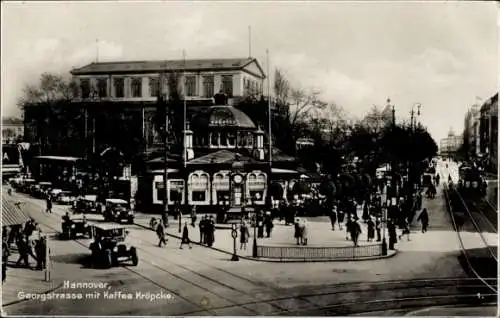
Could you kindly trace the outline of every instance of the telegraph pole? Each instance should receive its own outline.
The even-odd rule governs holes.
[[[163,185],[164,189],[163,210],[162,219],[165,226],[168,226],[169,223],[168,220],[169,209],[168,204],[168,186],[167,188],[168,182],[168,124],[169,126],[168,119],[168,102],[165,101],[162,96],[163,81],[166,74],[166,65],[164,65],[164,71],[160,75],[159,83],[160,89],[159,87],[158,101],[164,105],[159,105],[159,107],[164,107],[165,113],[165,119],[164,125],[165,123],[163,139],[164,145],[164,164]]]

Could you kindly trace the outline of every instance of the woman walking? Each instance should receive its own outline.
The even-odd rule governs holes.
[[[337,209],[335,205],[334,205],[331,212],[330,217],[332,227],[332,231],[336,230],[335,229],[335,224],[337,221]]]
[[[375,235],[375,222],[374,222],[372,217],[370,217],[367,222],[368,229],[367,232],[367,241],[370,242],[374,239]]]
[[[186,221],[184,225],[183,232],[181,242],[180,249],[183,249],[183,245],[187,243],[190,249],[192,248],[191,242],[189,238],[189,232],[187,223]]]
[[[337,215],[338,222],[339,228],[339,230],[342,230],[343,229],[342,224],[344,223],[345,215],[343,211],[339,209]]]
[[[245,221],[242,221],[240,228],[240,250],[244,249],[245,251],[247,248],[248,240],[250,233],[249,234],[249,229]]]
[[[421,226],[422,232],[423,233],[427,232],[427,230],[429,222],[429,216],[426,208],[424,208],[419,216],[418,215],[417,221],[419,221],[421,222]]]

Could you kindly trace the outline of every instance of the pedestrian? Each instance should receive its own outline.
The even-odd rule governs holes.
[[[187,243],[190,249],[192,248],[191,241],[189,238],[189,232],[187,222],[185,222],[183,230],[181,242],[180,249],[183,249],[183,245]]]
[[[375,235],[375,222],[374,222],[372,217],[370,217],[367,221],[368,230],[367,231],[367,241],[370,242],[374,239]]]
[[[352,232],[353,217],[352,216],[348,216],[346,223],[346,240],[349,240],[349,236]],[[352,240],[352,237],[351,238]]]
[[[46,213],[52,213],[52,199],[49,193],[46,197]]]
[[[29,219],[31,220],[27,221],[24,227],[24,231],[23,231],[26,238],[28,240],[29,238],[33,233],[36,228],[35,223],[33,219]]]
[[[208,216],[206,214],[200,221],[198,225],[199,226],[200,238],[200,244],[206,244],[206,225]]]
[[[244,249],[245,251],[247,248],[248,240],[250,233],[247,223],[243,220],[240,227],[240,250]]]
[[[337,207],[334,205],[333,205],[330,216],[330,219],[332,227],[332,231],[336,230],[335,229],[335,224],[337,221]]]
[[[192,227],[195,227],[195,224],[197,219],[196,206],[193,206],[191,210],[191,223]]]
[[[382,225],[381,218],[379,217],[376,218],[375,227],[377,238],[377,242],[380,242],[381,240],[381,227]]]
[[[162,247],[162,245],[166,245],[167,243],[167,241],[165,237],[165,230],[164,225],[162,220],[160,220],[156,228],[156,232],[159,240],[158,245],[158,247]]]
[[[306,219],[303,219],[301,223],[300,221],[299,227],[300,225],[301,244],[305,246],[307,245],[308,241],[308,228]]]
[[[387,226],[389,237],[389,248],[390,250],[394,250],[395,248],[395,244],[397,243],[397,239],[396,226],[393,220],[389,220]]]
[[[403,219],[401,222],[401,229],[402,229],[400,237],[399,235],[399,240],[401,240],[404,235],[407,235],[407,240],[410,241],[410,227],[408,221]]]
[[[345,215],[343,210],[339,209],[337,215],[338,220],[339,230],[343,230],[342,224],[344,223]]]
[[[365,222],[367,222],[369,219],[369,205],[367,201],[366,200],[363,206],[363,212],[362,217]]]
[[[416,220],[421,222],[421,229],[422,233],[428,232],[427,231],[427,230],[429,222],[429,216],[426,208],[424,208]]]
[[[359,225],[358,219],[355,218],[352,222],[350,228],[351,238],[354,243],[355,246],[358,246],[358,239],[360,234],[362,233],[360,223]]]
[[[2,284],[6,281],[7,275],[7,267],[8,259],[11,254],[10,253],[9,247],[7,243],[7,239],[6,238],[2,240]]]
[[[35,253],[37,258],[37,264],[36,269],[38,270],[42,270],[46,268],[46,258],[47,248],[46,239],[47,238],[43,237],[36,241],[35,249]]]
[[[215,223],[212,215],[211,215],[205,226],[206,226],[206,244],[210,247],[212,247],[214,243],[215,239],[214,235],[215,229]]]
[[[274,225],[273,226],[273,221],[270,210],[267,213],[266,211],[266,215],[265,222],[266,232],[267,238],[270,238],[272,230]]]
[[[294,236],[296,240],[296,244],[299,245],[300,245],[301,234],[300,230],[301,231],[299,223],[300,223],[300,219],[298,218],[295,219],[294,228]]]
[[[16,266],[21,266],[21,262],[24,262],[24,266],[28,268],[30,267],[29,258],[30,254],[33,258],[33,259],[37,260],[37,259],[33,254],[33,252],[30,244],[27,238],[21,237],[20,237],[16,243],[17,243],[18,253],[19,253],[19,257],[16,263]]]

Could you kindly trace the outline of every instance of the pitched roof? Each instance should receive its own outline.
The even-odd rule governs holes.
[[[232,163],[236,161],[236,157],[239,156],[239,161],[243,162],[252,163],[259,163],[260,161],[254,159],[228,150],[220,150],[191,160],[187,164],[217,164]]]
[[[240,70],[254,61],[265,78],[264,72],[255,58],[229,58],[227,59],[202,59],[176,60],[162,60],[140,61],[128,61],[106,62],[92,63],[82,67],[71,70],[71,74],[76,75],[107,73],[122,73],[145,72],[178,71],[184,70],[189,71],[229,70]]]
[[[2,225],[6,226],[23,224],[31,218],[22,211],[21,207],[11,198],[7,194],[2,193],[2,215],[1,219],[2,221]]]

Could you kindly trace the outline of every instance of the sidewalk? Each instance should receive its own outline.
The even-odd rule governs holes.
[[[48,282],[45,281],[45,272],[43,271],[24,268],[19,268],[11,266],[7,268],[7,277],[5,282],[2,286],[2,307],[8,306],[23,301],[23,300],[19,298],[19,293],[44,294],[51,292],[61,286],[63,280],[52,279]],[[18,254],[13,253],[9,261],[9,265],[15,264]]]
[[[328,217],[306,217],[308,228],[308,247],[349,247],[354,245],[350,239],[346,241],[346,235],[345,226],[340,231],[337,223],[335,231],[333,231]],[[273,229],[270,238],[257,238],[257,245],[294,247],[298,246],[294,237],[294,225],[286,226],[284,221],[275,220]],[[233,241],[230,228],[223,224],[221,225],[216,225],[215,237],[215,241],[212,248],[229,254],[233,254]],[[237,226],[238,234],[236,241],[238,255],[245,257],[252,257],[252,251],[254,232],[254,228],[249,228],[250,234],[246,250],[240,250],[239,231],[239,226]],[[187,221],[191,240],[195,242],[200,242],[200,233],[198,224],[193,228],[191,225],[191,219],[187,216],[183,216],[181,223],[181,231]],[[135,213],[135,222],[138,226],[149,228],[149,224],[151,217],[159,217],[141,213]],[[166,230],[168,235],[179,238],[183,235],[178,230],[179,221],[172,218],[168,220],[170,225]],[[377,241],[367,242],[367,227],[364,222],[360,222],[362,230],[358,244],[359,246],[377,244]]]

